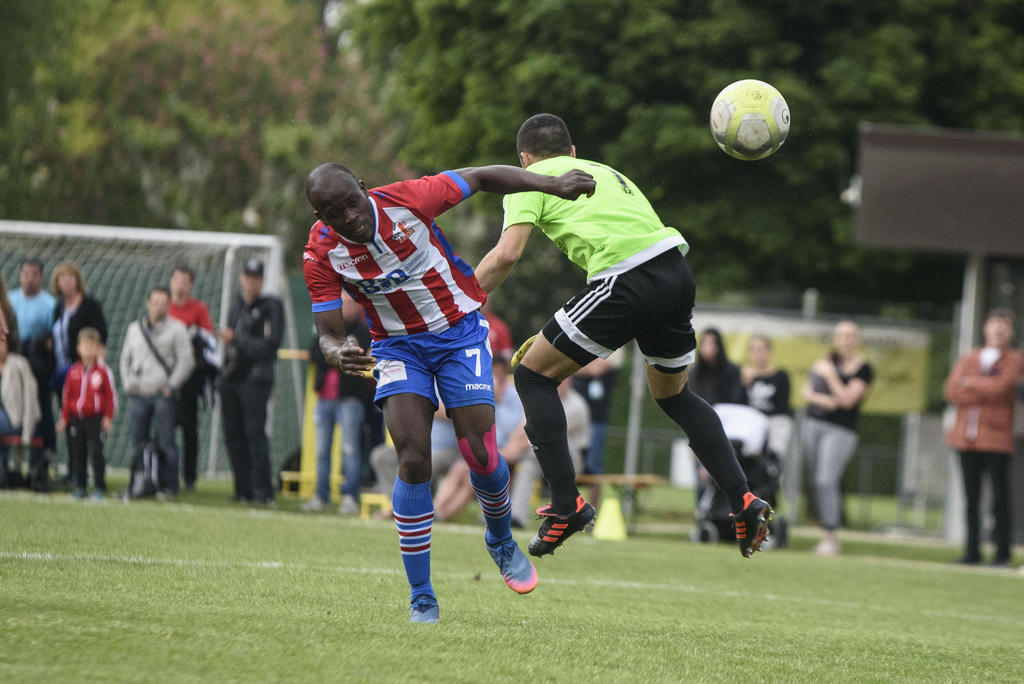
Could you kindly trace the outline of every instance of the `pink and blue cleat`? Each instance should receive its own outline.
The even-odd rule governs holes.
[[[511,537],[508,541],[492,546],[488,544],[487,548],[492,558],[497,565],[506,584],[514,591],[520,594],[527,594],[536,587],[538,579],[536,569],[526,556],[519,548],[516,542]]]

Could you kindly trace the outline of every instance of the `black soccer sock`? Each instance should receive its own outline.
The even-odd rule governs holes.
[[[725,434],[720,418],[711,406],[684,386],[683,390],[675,396],[656,400],[661,409],[684,430],[689,438],[691,447],[716,484],[725,494],[734,513],[742,512],[744,504],[743,498],[749,487],[731,444]]]
[[[557,392],[559,381],[549,378],[519,364],[514,371],[515,386],[526,416],[525,429],[544,475],[551,489],[553,509],[560,514],[574,513],[579,492],[575,483],[575,474],[569,450],[565,412]]]

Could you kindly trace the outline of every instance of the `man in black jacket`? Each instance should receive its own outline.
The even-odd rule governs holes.
[[[236,499],[270,505],[274,504],[268,437],[266,431],[267,405],[273,388],[276,357],[282,339],[284,322],[282,302],[276,297],[262,294],[264,266],[259,259],[247,259],[240,277],[241,292],[232,304],[228,318],[228,327],[217,333],[226,346],[226,355],[220,381],[221,407],[225,438],[233,473]]]

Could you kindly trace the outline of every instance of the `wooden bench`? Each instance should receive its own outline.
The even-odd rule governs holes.
[[[630,527],[636,510],[634,493],[651,487],[668,483],[668,479],[659,475],[647,473],[636,474],[614,473],[607,474],[582,474],[577,476],[576,481],[580,486],[591,486],[590,498],[592,503],[598,507],[600,516],[602,494],[599,490],[606,486],[613,487],[618,490],[617,500],[622,507],[615,515],[619,518],[613,522],[619,528],[621,536],[613,536],[608,538],[625,539],[625,530],[620,526]],[[595,536],[600,534],[600,520],[595,530]]]
[[[581,474],[576,477],[577,484],[597,486],[606,485],[620,486],[631,489],[645,489],[655,485],[668,483],[668,479],[660,475],[647,473],[641,474],[607,473],[609,474]]]

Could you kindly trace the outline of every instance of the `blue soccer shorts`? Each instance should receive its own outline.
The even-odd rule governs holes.
[[[425,397],[437,407],[438,394],[447,409],[479,404],[494,405],[491,349],[488,340],[488,322],[478,311],[467,314],[454,326],[440,333],[419,333],[406,336],[396,336],[373,342],[370,353],[378,361],[372,372],[376,381],[375,403],[380,406],[387,397],[402,393],[412,393]]]

